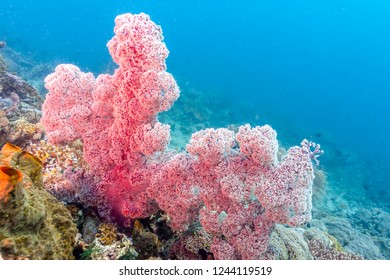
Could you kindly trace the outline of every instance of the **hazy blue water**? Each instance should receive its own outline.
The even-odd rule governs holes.
[[[183,1],[179,0],[139,1],[58,1],[0,0],[0,38],[16,49],[33,52],[36,57],[49,61],[54,59],[77,64],[83,69],[98,73],[104,70],[111,61],[105,46],[112,34],[114,16],[127,12],[137,13],[142,11],[150,14],[152,19],[163,27],[165,41],[171,53],[168,62],[168,70],[177,77],[179,84],[199,89],[207,95],[219,94],[221,98],[232,98],[236,100],[230,109],[242,116],[242,120],[260,124],[266,120],[279,131],[281,141],[297,143],[303,137],[322,140],[343,152],[357,153],[367,165],[367,175],[375,188],[388,193],[389,185],[387,175],[390,171],[390,150],[389,146],[390,128],[390,2],[386,0],[282,1],[217,1]],[[325,156],[324,163],[331,165],[333,159]]]

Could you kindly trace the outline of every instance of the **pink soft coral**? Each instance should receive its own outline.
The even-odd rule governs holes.
[[[292,147],[279,163],[277,156],[278,148],[275,131],[269,125],[253,127],[247,125],[239,127],[238,134],[226,129],[206,129],[193,134],[186,150],[180,153],[167,150],[170,127],[157,121],[157,114],[170,108],[179,95],[179,89],[172,75],[166,72],[165,60],[169,53],[164,43],[161,28],[153,23],[146,14],[133,15],[126,14],[116,17],[115,35],[108,44],[112,58],[120,66],[113,75],[102,74],[95,79],[91,73],[83,73],[74,65],[59,65],[55,72],[46,78],[46,86],[49,91],[44,105],[42,122],[46,128],[49,142],[60,143],[81,139],[84,145],[84,157],[89,166],[89,170],[67,170],[65,177],[78,191],[78,199],[99,210],[101,215],[107,218],[114,217],[126,222],[133,218],[145,217],[161,209],[171,217],[171,227],[177,230],[185,230],[198,220],[205,230],[215,236],[211,248],[216,258],[239,258],[248,259],[261,258],[267,249],[269,236],[275,222],[297,226],[305,223],[311,219],[311,188],[314,176],[312,163],[321,153],[319,147],[307,141],[302,141],[302,147]]]
[[[114,60],[120,66],[113,75],[102,74],[95,79],[91,73],[83,73],[74,65],[59,65],[54,73],[48,76],[45,81],[49,92],[43,107],[42,122],[46,128],[48,138],[51,143],[64,143],[81,138],[84,144],[84,156],[89,165],[91,174],[99,177],[100,192],[111,194],[108,200],[116,202],[118,213],[122,212],[132,217],[142,215],[142,208],[124,201],[125,197],[134,202],[143,196],[147,184],[127,180],[127,175],[121,180],[117,179],[124,174],[138,174],[144,178],[148,173],[143,165],[146,156],[165,149],[169,141],[169,126],[161,124],[156,117],[158,113],[169,109],[179,95],[179,89],[172,75],[166,72],[165,60],[168,55],[168,51],[164,43],[161,28],[153,23],[147,14],[132,15],[127,14],[116,17],[115,35],[107,45]],[[147,203],[143,197],[142,206]],[[133,195],[123,195],[124,191]]]
[[[195,133],[187,146],[188,153],[183,152],[174,156],[164,164],[160,172],[154,173],[149,192],[156,200],[160,208],[167,212],[172,218],[171,226],[178,230],[186,230],[189,225],[199,220],[204,230],[216,237],[211,248],[216,257],[228,258],[225,252],[229,252],[229,258],[256,259],[261,258],[267,249],[270,234],[276,222],[293,226],[303,225],[311,219],[311,201],[312,183],[314,178],[312,160],[321,152],[318,146],[311,150],[312,145],[307,141],[302,141],[302,147],[292,147],[279,163],[276,156],[278,144],[276,138],[276,132],[268,126],[251,128],[247,125],[240,127],[237,135],[225,129],[208,129]]]

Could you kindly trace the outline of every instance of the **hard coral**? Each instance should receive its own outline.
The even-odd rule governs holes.
[[[41,125],[37,124],[40,118],[41,114],[40,108],[43,100],[36,90],[21,78],[8,72],[0,67],[0,146],[3,146],[7,142],[11,142],[21,146],[24,146],[27,141],[35,141],[40,139],[43,135],[43,129]]]
[[[200,228],[195,231],[182,234],[169,248],[168,257],[169,259],[182,260],[196,260],[207,259],[208,255],[210,251],[210,245],[212,241],[212,236]]]
[[[112,224],[103,223],[99,225],[99,231],[96,235],[96,237],[102,245],[109,245],[113,243],[117,240],[117,229],[116,225]]]
[[[132,240],[127,237],[126,235],[118,233],[117,239],[113,243],[107,244],[102,244],[99,239],[95,239],[89,246],[85,247],[83,252],[81,255],[81,259],[90,260],[133,260],[138,257],[138,253],[135,251]]]
[[[274,230],[271,235],[270,240],[270,245],[266,254],[268,259],[287,260],[312,260],[313,258],[312,254],[306,241],[304,238],[303,229],[301,228],[296,229],[287,227],[280,225],[276,225]]]
[[[37,141],[43,138],[44,130],[41,124],[37,123],[35,124],[28,121],[23,117],[21,118],[9,123],[6,128],[5,139],[3,140],[25,146],[27,142],[32,142]]]
[[[27,118],[30,122],[34,123],[38,122],[40,112],[39,110],[43,102],[42,98],[34,88],[21,78],[4,70],[0,70],[0,109],[6,111],[9,119],[13,121],[23,116],[27,117],[32,112],[32,118]]]
[[[133,240],[135,248],[138,254],[138,259],[149,259],[158,257],[160,253],[162,245],[157,236],[153,233],[147,230],[146,231],[140,221],[136,220],[134,224],[134,228],[131,236]]]
[[[80,186],[76,189],[64,178],[63,174],[69,170],[75,170],[84,168],[87,169],[87,165],[82,156],[82,147],[81,143],[74,142],[72,145],[61,145],[63,146],[52,145],[44,141],[40,141],[36,143],[28,143],[26,150],[42,161],[43,166],[43,170],[42,170],[44,186],[46,190],[47,190],[58,199],[63,202],[72,203],[81,202],[77,199],[80,188]]]

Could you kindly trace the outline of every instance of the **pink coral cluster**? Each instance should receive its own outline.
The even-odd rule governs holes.
[[[99,187],[94,188],[113,205],[117,205],[117,211],[122,211],[132,217],[141,215],[144,207],[130,206],[121,198],[119,202],[117,197],[129,198],[129,202],[135,200],[130,197],[137,195],[137,200],[148,184],[141,180],[128,180],[129,174],[138,174],[138,177],[145,177],[144,157],[165,149],[169,141],[169,126],[161,124],[156,117],[158,113],[169,109],[179,95],[179,89],[172,75],[166,72],[165,60],[168,55],[168,51],[164,43],[161,28],[153,23],[147,14],[132,15],[127,14],[116,17],[115,35],[107,45],[114,60],[120,66],[113,75],[102,74],[95,79],[91,73],[83,73],[74,65],[59,65],[54,73],[45,78],[46,87],[49,91],[44,104],[42,122],[46,129],[49,141],[55,144],[68,142],[77,139],[82,139],[84,146],[84,157],[89,166],[91,174],[99,177]],[[124,196],[123,193],[132,193]]]
[[[170,216],[172,229],[185,230],[198,220],[204,229],[214,237],[211,249],[217,259],[260,259],[267,249],[270,234],[276,222],[296,226],[306,223],[311,217],[311,189],[314,176],[312,160],[316,161],[321,149],[310,142],[304,140],[301,147],[292,147],[279,162],[277,155],[279,149],[275,131],[269,125],[253,127],[246,125],[240,127],[238,133],[225,129],[206,129],[193,134],[184,152],[178,153],[167,149],[170,127],[157,121],[157,114],[170,108],[179,95],[179,89],[172,75],[166,72],[165,60],[168,55],[160,27],[154,24],[146,14],[135,15],[127,14],[116,17],[115,37],[107,44],[112,57],[119,67],[113,75],[100,75],[95,79],[91,73],[84,74],[74,65],[59,65],[55,72],[47,77],[46,86],[49,91],[43,109],[42,121],[46,128],[49,141],[56,143],[64,143],[80,138],[84,145],[84,157],[89,166],[89,170],[66,171],[65,176],[72,185],[79,188],[79,198],[98,209],[100,214],[108,218],[113,216],[128,221],[132,218],[145,217],[161,209]]]
[[[216,257],[228,258],[259,259],[267,249],[270,233],[275,222],[295,226],[302,225],[311,219],[311,202],[312,182],[314,178],[312,160],[313,155],[317,150],[311,151],[308,141],[302,142],[302,147],[292,147],[279,163],[277,156],[278,145],[275,131],[268,126],[257,127],[241,126],[237,135],[226,129],[208,129],[194,134],[187,146],[188,153],[182,153],[175,156],[165,166],[151,186],[159,206],[172,217],[172,227],[183,231],[193,222],[199,220],[204,230],[214,235],[212,249]]]
[[[146,14],[134,15],[126,14],[116,18],[115,35],[108,44],[109,50],[115,62],[119,63],[119,67],[112,76],[104,74],[95,79],[91,73],[83,73],[74,65],[59,65],[54,73],[48,76],[45,81],[46,86],[49,91],[43,108],[44,114],[41,121],[46,127],[49,141],[56,143],[66,142],[81,138],[86,143],[85,147],[86,158],[92,170],[105,171],[114,165],[119,166],[131,166],[145,155],[150,155],[157,151],[164,150],[169,141],[169,126],[159,123],[156,117],[157,113],[168,110],[179,96],[179,89],[172,75],[166,72],[165,60],[168,55],[168,50],[163,42],[161,28],[153,23]],[[101,170],[100,165],[104,162],[112,163]]]
[[[41,120],[46,129],[48,138],[53,144],[69,142],[81,138],[86,131],[91,113],[92,95],[95,80],[91,73],[82,73],[75,65],[60,65],[56,67],[56,72],[48,76],[45,80],[45,85],[49,92],[43,105],[44,114]]]

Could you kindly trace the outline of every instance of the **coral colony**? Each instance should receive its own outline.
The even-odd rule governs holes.
[[[73,199],[95,208],[103,218],[125,224],[133,219],[147,217],[161,210],[169,215],[171,229],[185,231],[191,226],[199,223],[205,231],[214,237],[210,247],[215,259],[255,259],[262,258],[268,247],[270,235],[276,223],[297,226],[305,224],[311,219],[313,171],[313,162],[322,153],[319,146],[305,140],[298,146],[290,148],[282,158],[278,159],[278,144],[275,131],[268,125],[252,127],[248,125],[241,126],[236,133],[225,128],[207,129],[194,133],[183,152],[166,149],[170,139],[170,126],[158,122],[158,113],[169,110],[179,95],[179,88],[171,74],[166,71],[165,61],[169,53],[164,43],[161,28],[151,21],[147,14],[122,14],[115,19],[115,35],[108,43],[108,49],[113,59],[119,66],[113,75],[103,74],[96,78],[90,73],[83,73],[75,65],[61,64],[45,80],[48,93],[43,108],[42,122],[45,127],[48,139],[53,144],[66,144],[79,139],[83,142],[83,157],[89,168],[67,168],[64,173],[66,180],[58,182],[57,189],[65,198],[73,195]]]

